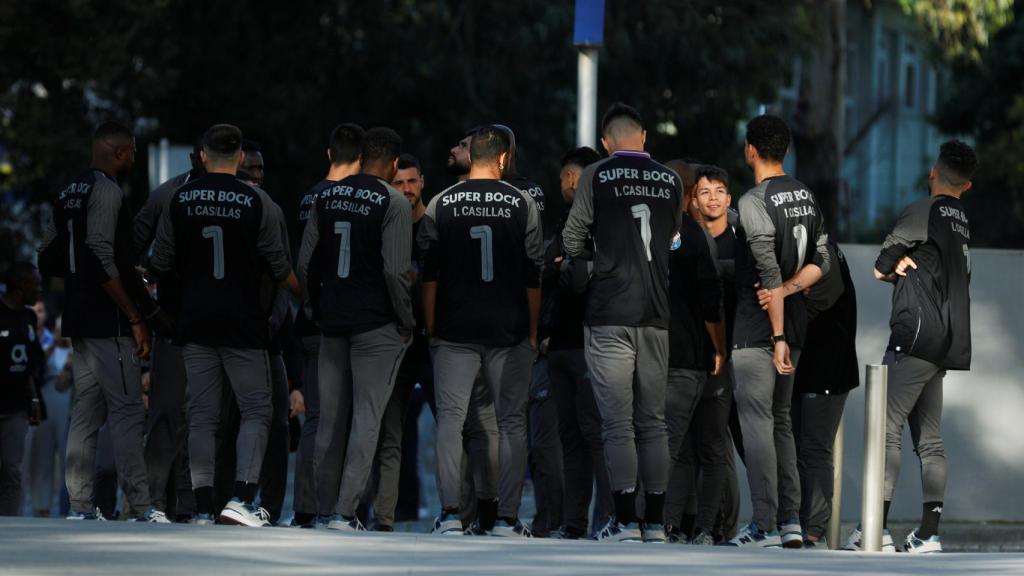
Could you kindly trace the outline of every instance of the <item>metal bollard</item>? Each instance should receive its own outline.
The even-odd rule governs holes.
[[[833,492],[830,523],[827,532],[827,538],[829,549],[834,550],[839,549],[841,532],[841,511],[844,446],[845,413],[840,420],[833,447]]]
[[[887,365],[866,365],[865,421],[864,432],[864,468],[862,506],[862,535],[863,551],[880,552],[882,545],[885,454],[886,406],[887,396]]]

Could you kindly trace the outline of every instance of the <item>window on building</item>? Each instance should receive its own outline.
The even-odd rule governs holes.
[[[917,69],[916,64],[906,64],[904,76],[904,104],[905,108],[910,109],[916,108],[917,100]]]

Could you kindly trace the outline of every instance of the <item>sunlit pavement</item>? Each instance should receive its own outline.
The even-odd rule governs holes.
[[[524,570],[531,576],[574,574],[749,574],[753,575],[830,574],[1024,574],[1024,553],[945,554],[930,556],[777,550],[759,551],[673,545],[615,544],[543,540],[512,540],[482,537],[436,537],[425,534],[343,533],[285,528],[253,529],[223,526],[155,525],[120,522],[91,522],[22,518],[0,518],[0,574],[415,574],[424,573],[505,575]]]

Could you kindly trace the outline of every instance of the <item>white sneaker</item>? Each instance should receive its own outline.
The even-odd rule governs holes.
[[[531,530],[520,521],[516,520],[515,524],[513,525],[504,520],[498,519],[493,528],[489,531],[489,535],[500,537],[508,537],[531,538],[532,534]]]
[[[327,524],[327,528],[331,530],[350,532],[364,531],[366,530],[357,517],[350,520],[346,519],[340,514],[332,517]]]
[[[919,527],[906,536],[905,545],[905,551],[909,553],[921,554],[938,553],[942,551],[940,538],[937,534],[933,535],[927,539],[922,539],[917,535]]]
[[[223,523],[253,527],[263,527],[270,526],[269,517],[269,513],[264,509],[253,504],[248,504],[241,501],[237,498],[232,498],[227,504],[220,514],[220,519]]]
[[[215,524],[215,519],[213,515],[208,513],[197,513],[189,520],[189,524],[202,526],[213,525]]]
[[[642,539],[643,543],[650,544],[666,544],[666,535],[663,524],[643,523],[641,529]]]
[[[692,539],[690,543],[694,545],[708,546],[712,546],[716,544],[714,536],[710,533],[705,530],[700,530],[700,532]]]
[[[779,548],[783,545],[778,531],[767,532],[760,529],[755,522],[751,522],[731,540],[724,544],[725,546],[759,548]]]
[[[787,548],[798,549],[803,548],[803,532],[799,520],[790,520],[779,524],[779,531],[782,547]]]
[[[636,522],[624,525],[619,523],[613,516],[604,527],[594,538],[601,542],[624,542],[643,543],[643,538],[641,532]]]
[[[850,535],[846,543],[841,549],[849,551],[863,551],[863,538],[861,528],[858,526]],[[888,529],[883,529],[882,542],[882,553],[895,553],[896,551],[894,542]]]
[[[138,517],[130,520],[132,522],[138,522],[157,523],[168,524],[172,523],[166,516],[164,512],[151,508]]]
[[[68,520],[92,520],[107,521],[98,507],[91,512],[70,512],[66,518]]]
[[[463,528],[461,520],[455,513],[442,512],[441,516],[435,519],[434,526],[431,533],[436,535],[451,536],[463,536]]]

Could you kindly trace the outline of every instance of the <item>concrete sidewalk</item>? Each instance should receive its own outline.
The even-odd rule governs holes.
[[[399,533],[391,534],[365,533],[346,535],[336,532],[278,528],[254,529],[221,526],[157,525],[116,522],[92,522],[18,518],[0,518],[0,574],[282,574],[481,574],[502,575],[526,570],[531,576],[574,574],[601,575],[684,573],[721,575],[866,574],[928,574],[932,576],[971,574],[1024,574],[1024,554],[947,554],[928,556],[775,550],[742,550],[708,547],[507,539],[480,537],[436,537],[424,534]]]

